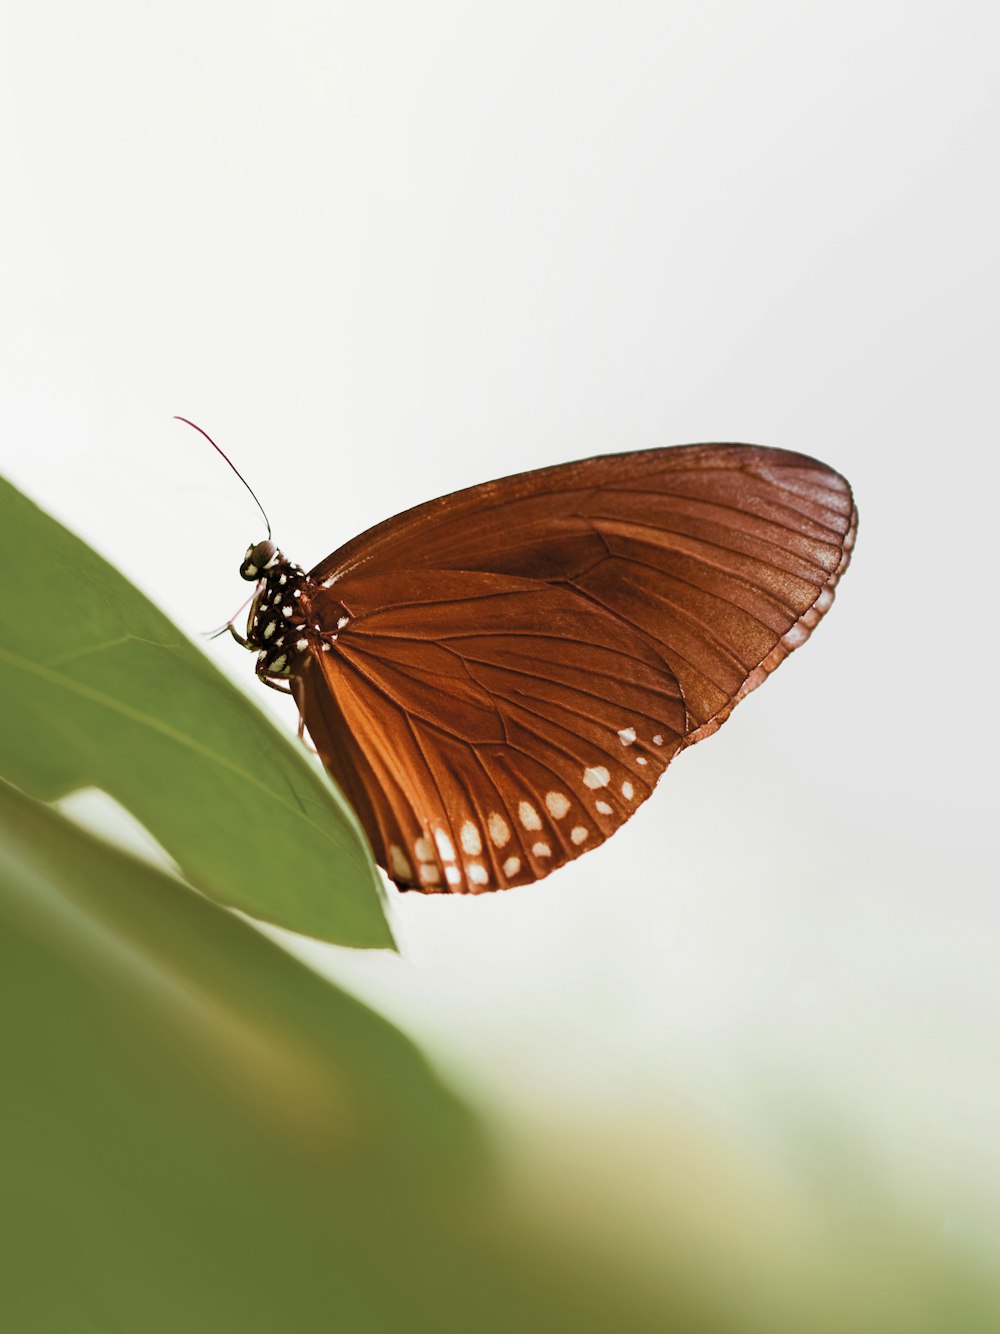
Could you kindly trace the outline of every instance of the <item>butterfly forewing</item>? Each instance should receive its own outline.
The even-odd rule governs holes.
[[[735,704],[805,638],[828,606],[853,541],[855,513],[848,485],[836,472],[800,455],[746,446],[694,446],[599,458],[504,479],[436,500],[388,521],[348,544],[313,570],[305,594],[311,619],[338,634],[328,652],[311,652],[293,682],[304,721],[324,761],[358,811],[380,863],[402,887],[473,892],[533,881],[602,842],[647,798],[673,754],[717,728]]]

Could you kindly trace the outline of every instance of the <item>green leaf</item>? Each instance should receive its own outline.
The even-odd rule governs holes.
[[[85,786],[103,789],[131,811],[170,853],[190,882],[208,896],[260,918],[321,939],[352,946],[392,947],[379,876],[351,809],[301,747],[282,735],[150,602],[102,558],[0,478],[0,519],[8,548],[16,553],[16,591],[0,603],[0,773],[30,794],[48,801]]]
[[[287,955],[252,927],[169,878],[86,834],[57,813],[0,783],[0,1237],[0,1328],[21,1334],[307,1334],[341,1330],[353,1334],[556,1334],[653,1333],[668,1327],[660,1310],[649,1317],[602,1265],[584,1264],[507,1203],[483,1129],[400,1032]]]
[[[415,1202],[436,1199],[483,1167],[483,1140],[475,1120],[437,1080],[412,1044],[387,1023],[292,959],[251,927],[163,875],[94,839],[51,810],[0,784],[0,1058],[5,1080],[0,1116],[0,1194],[4,1227],[0,1324],[16,1331],[204,1331],[304,1329],[292,1314],[339,1313],[333,1328],[401,1328],[410,1295],[386,1289],[379,1276],[380,1244],[393,1244],[416,1265],[429,1262],[429,1241],[408,1235]]]
[[[0,783],[0,1328],[21,1334],[326,1334],[564,1334],[799,1334],[996,1333],[1000,1316],[995,1277],[964,1259],[934,1221],[886,1212],[864,1189],[834,1214],[699,1134],[648,1138],[649,1117],[613,1122],[606,1137],[582,1136],[572,1114],[524,1156],[509,1151],[495,1161],[482,1128],[399,1032],[311,972],[231,913],[84,833],[59,815]]]

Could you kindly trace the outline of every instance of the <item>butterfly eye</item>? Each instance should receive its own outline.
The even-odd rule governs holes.
[[[240,568],[241,577],[247,580],[256,580],[260,575],[262,571],[272,566],[278,555],[278,549],[273,541],[265,540],[248,549]]]

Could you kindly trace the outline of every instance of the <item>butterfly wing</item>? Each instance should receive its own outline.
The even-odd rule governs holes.
[[[304,719],[322,757],[354,802],[381,863],[400,884],[471,892],[533,881],[607,838],[647,796],[686,733],[687,719],[679,688],[656,651],[637,633],[571,590],[536,581],[482,573],[424,571],[357,578],[336,589],[338,618],[349,617],[332,653],[316,655],[297,683]],[[337,753],[348,719],[353,733],[351,756]]]
[[[435,500],[388,521],[349,543],[311,573],[311,612],[324,628],[346,620],[331,653],[316,653],[294,683],[305,722],[327,766],[355,805],[382,864],[399,885],[472,891],[535,880],[604,840],[645,800],[673,753],[715,731],[737,702],[805,638],[827,609],[853,544],[856,516],[848,483],[825,465],[797,454],[740,445],[707,445],[611,456],[519,475]]]

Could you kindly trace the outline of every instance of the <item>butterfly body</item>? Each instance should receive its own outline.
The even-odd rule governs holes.
[[[249,550],[240,572],[259,581],[244,643],[258,652],[257,672],[268,685],[288,684],[322,760],[357,812],[380,863],[400,888],[473,893],[532,882],[604,841],[647,799],[674,754],[720,727],[736,703],[806,638],[829,606],[853,544],[856,516],[849,486],[836,472],[805,456],[751,446],[708,444],[609,456],[511,477],[429,502],[361,534],[306,575],[266,541]]]
[[[257,653],[256,673],[266,684],[287,681],[302,669],[307,652],[314,647],[327,653],[336,637],[311,618],[308,593],[310,581],[302,568],[290,561],[269,540],[249,547],[241,567],[241,577],[258,582],[248,613],[246,637],[238,640],[246,648]]]

